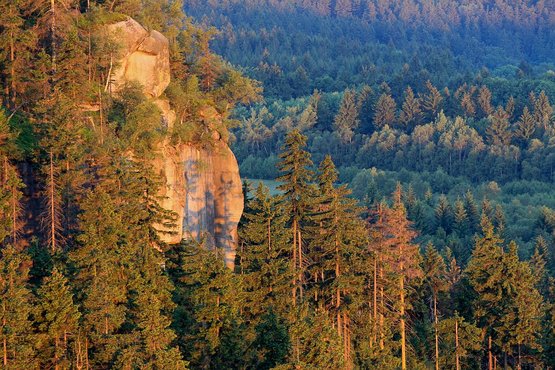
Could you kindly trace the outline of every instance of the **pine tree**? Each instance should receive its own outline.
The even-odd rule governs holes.
[[[352,333],[349,302],[355,301],[354,297],[362,291],[363,281],[358,278],[357,266],[366,244],[364,236],[365,232],[364,225],[358,215],[360,211],[356,206],[356,202],[348,197],[350,193],[345,186],[335,187],[334,183],[338,178],[338,173],[329,155],[320,164],[318,177],[319,191],[322,200],[320,212],[313,219],[318,224],[311,242],[311,252],[321,255],[319,259],[317,255],[311,259],[316,261],[313,275],[320,275],[319,284],[320,293],[316,295],[318,305],[323,303],[333,318],[338,336],[343,339],[343,361],[348,365],[352,363],[351,350],[352,344],[351,333]]]
[[[476,113],[476,106],[473,100],[473,96],[475,89],[474,85],[472,90],[464,92],[461,98],[461,103],[460,101],[461,106],[464,111],[465,115],[468,117],[474,117]]]
[[[298,130],[294,130],[287,135],[282,151],[280,155],[281,161],[278,166],[282,174],[277,180],[282,183],[278,188],[283,194],[282,202],[286,211],[290,216],[290,228],[292,235],[291,265],[294,276],[293,280],[292,303],[294,306],[298,300],[302,301],[303,297],[304,273],[305,273],[306,263],[304,256],[305,243],[303,238],[304,230],[307,225],[307,221],[308,213],[311,207],[311,192],[310,183],[312,180],[312,172],[309,168],[313,165],[309,153],[305,151],[306,142],[307,138],[301,134]]]
[[[454,224],[453,228],[456,233],[461,237],[465,237],[470,229],[468,214],[464,203],[461,199],[457,199],[455,202],[453,214],[454,216]]]
[[[399,184],[393,195],[393,208],[385,210],[385,226],[384,230],[386,237],[384,244],[386,248],[384,257],[387,265],[393,269],[388,272],[391,279],[397,283],[393,290],[397,292],[398,298],[393,306],[396,307],[399,320],[399,332],[401,339],[401,369],[407,368],[406,313],[410,305],[406,298],[409,287],[416,282],[421,277],[422,273],[419,267],[420,259],[420,255],[418,249],[418,245],[413,244],[413,240],[417,234],[411,227],[411,222],[406,219],[406,212],[401,200],[402,191]]]
[[[534,118],[527,107],[524,107],[523,112],[517,124],[517,129],[515,133],[516,136],[526,141],[530,139],[536,130],[536,126]]]
[[[202,245],[196,244],[186,246],[185,251],[186,255],[182,265],[178,267],[181,272],[180,282],[183,288],[183,305],[180,309],[183,316],[179,318],[177,330],[182,351],[194,367],[208,368],[224,361],[221,351],[227,335],[239,329],[236,321],[240,319],[239,313],[243,303],[242,288],[238,277],[233,274],[230,269],[226,267],[221,254],[218,250],[206,250]],[[248,338],[243,337],[238,339],[243,342]],[[228,358],[228,364],[236,359]]]
[[[498,345],[505,352],[505,364],[507,355],[513,355],[516,351],[517,365],[518,369],[522,367],[522,353],[525,349],[540,350],[538,341],[541,330],[541,320],[543,316],[543,298],[534,286],[536,281],[528,263],[519,261],[516,243],[511,242],[508,251],[504,257],[504,269],[503,296],[507,301],[504,305],[503,314],[497,323],[496,331],[498,336],[497,341]]]
[[[400,122],[403,123],[406,128],[411,128],[414,126],[419,124],[421,120],[421,116],[422,112],[420,106],[420,101],[415,95],[411,87],[407,87],[405,94],[405,100],[402,106],[402,110],[399,117]]]
[[[442,228],[446,233],[450,233],[452,231],[454,218],[453,211],[451,206],[446,196],[442,194],[439,198],[435,211],[436,228]]]
[[[79,221],[79,226],[81,233],[77,238],[80,246],[70,254],[70,259],[78,269],[75,284],[80,293],[79,297],[82,307],[83,332],[86,339],[85,347],[88,353],[86,360],[87,366],[112,366],[111,362],[121,343],[117,339],[128,312],[127,306],[129,273],[124,269],[131,264],[131,257],[134,252],[125,242],[127,225],[117,203],[117,199],[113,199],[103,188],[99,187],[88,194],[81,204],[82,210]]]
[[[18,369],[29,368],[39,366],[35,361],[34,350],[34,341],[30,317],[32,312],[31,293],[28,287],[29,260],[27,256],[12,246],[8,245],[1,250],[0,267],[0,340],[2,344],[2,364],[5,369],[11,368]]]
[[[392,126],[396,119],[396,113],[397,107],[395,101],[390,94],[383,93],[378,100],[375,107],[374,120],[374,126],[379,129],[387,125]]]
[[[506,104],[505,109],[505,113],[506,111],[508,115],[510,120],[512,120],[514,115],[516,103],[514,97],[512,96],[510,96]]]
[[[472,256],[466,269],[466,272],[471,286],[477,295],[474,305],[475,315],[477,322],[477,326],[483,330],[484,336],[488,336],[489,341],[495,332],[494,326],[499,317],[498,308],[503,297],[502,292],[502,281],[504,280],[503,269],[504,252],[501,245],[502,241],[496,233],[490,220],[483,214],[481,223],[483,236],[476,238],[474,250],[472,252]],[[492,369],[493,353],[489,345],[488,354],[488,367]]]
[[[534,116],[535,120],[539,126],[546,130],[548,129],[551,121],[554,110],[550,103],[545,91],[542,90],[538,96],[535,101],[534,108]]]
[[[240,270],[244,277],[245,290],[248,294],[247,308],[245,307],[246,315],[252,315],[256,321],[265,312],[271,309],[279,318],[287,315],[290,301],[291,283],[293,277],[288,260],[288,255],[291,237],[286,228],[287,216],[277,198],[270,196],[269,189],[260,183],[257,188],[253,199],[247,203],[247,210],[244,215],[245,221],[243,226],[240,230],[241,248],[240,255]]]
[[[51,367],[55,369],[67,368],[74,360],[71,355],[71,351],[70,340],[77,338],[79,325],[78,321],[80,316],[78,309],[73,299],[73,294],[66,278],[56,267],[49,276],[45,278],[37,293],[38,299],[38,303],[36,307],[35,320],[38,331],[37,343],[39,344],[41,367]]]
[[[494,108],[491,103],[492,94],[488,87],[484,85],[480,89],[478,95],[478,102],[482,113],[482,117],[488,117],[494,112]]]
[[[339,110],[334,120],[334,129],[344,143],[351,143],[355,131],[360,124],[359,115],[359,109],[357,104],[355,91],[347,89],[344,94]]]
[[[437,306],[439,293],[448,289],[448,283],[446,278],[447,272],[445,263],[442,256],[437,251],[432,244],[427,244],[423,259],[423,264],[424,282],[430,290],[432,296],[434,328],[435,334],[435,366],[436,370],[439,370],[440,366],[439,343],[438,310]]]
[[[465,208],[468,218],[469,225],[470,229],[470,233],[473,234],[477,231],[480,223],[480,214],[478,210],[478,207],[474,199],[473,193],[469,190],[465,193],[464,202]]]
[[[454,317],[448,318],[440,321],[438,325],[438,330],[442,340],[440,344],[440,369],[452,369],[459,370],[463,368],[479,368],[479,362],[475,361],[476,354],[481,348],[481,330],[471,323],[466,322],[456,311]]]
[[[491,115],[490,124],[486,131],[488,137],[491,144],[495,146],[507,146],[511,143],[512,134],[509,130],[509,125],[508,116],[506,112],[499,106],[496,111]]]
[[[0,1],[0,23],[3,27],[0,31],[0,47],[4,52],[0,53],[0,64],[2,67],[2,72],[0,75],[4,89],[4,97],[5,105],[12,109],[16,109],[18,102],[19,94],[23,92],[23,77],[27,74],[25,68],[28,67],[30,50],[33,46],[33,38],[31,32],[25,29],[24,24],[25,23],[24,12],[28,11],[26,2],[20,0]]]
[[[423,110],[426,114],[428,119],[432,119],[436,117],[436,115],[440,112],[441,106],[443,99],[443,97],[438,89],[429,81],[426,82],[426,87],[428,91],[428,94],[421,96],[422,106]]]

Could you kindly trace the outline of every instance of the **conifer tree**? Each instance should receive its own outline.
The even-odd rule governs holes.
[[[438,201],[438,205],[437,205],[435,210],[436,228],[441,228],[447,233],[451,233],[454,219],[453,211],[451,206],[445,195],[441,195]]]
[[[458,370],[465,368],[480,367],[479,362],[476,361],[477,354],[481,347],[481,334],[480,329],[473,324],[468,322],[456,312],[454,316],[440,321],[438,325],[438,330],[442,340],[440,343],[440,369],[451,369]]]
[[[473,234],[478,230],[480,223],[480,214],[472,193],[469,189],[465,194],[464,199],[464,204],[468,219],[470,229],[470,233]]]
[[[490,124],[486,131],[491,144],[495,146],[508,146],[510,143],[513,134],[509,131],[509,125],[508,116],[502,107],[498,107],[496,111],[491,115]]]
[[[432,244],[427,244],[423,259],[423,264],[424,282],[430,290],[432,295],[434,328],[435,336],[435,366],[436,370],[439,370],[440,366],[438,322],[439,324],[438,313],[438,297],[440,292],[447,290],[448,284],[446,278],[447,272],[445,263],[442,256],[437,251]]]
[[[393,290],[397,295],[397,299],[393,301],[397,311],[396,314],[399,320],[399,332],[401,339],[400,343],[401,351],[401,369],[407,369],[407,342],[406,338],[407,330],[407,311],[411,304],[407,300],[409,286],[417,284],[422,275],[422,273],[419,267],[420,261],[420,255],[418,249],[418,245],[413,244],[413,240],[417,234],[411,227],[411,223],[406,217],[406,212],[401,200],[402,189],[399,184],[393,195],[393,208],[389,209],[385,209],[385,227],[382,232],[385,234],[385,240],[384,263],[392,269],[388,273],[393,284]]]
[[[304,236],[304,231],[307,225],[307,221],[308,213],[311,208],[311,196],[312,190],[310,186],[313,174],[309,168],[312,166],[310,155],[305,149],[307,138],[301,134],[298,130],[294,130],[287,135],[282,151],[280,155],[281,161],[278,166],[282,174],[277,180],[283,183],[277,188],[283,192],[283,196],[282,203],[290,217],[289,223],[292,236],[291,264],[294,276],[293,281],[292,304],[295,305],[297,300],[303,300],[303,294],[304,274],[307,263],[304,256],[305,245]]]
[[[453,228],[456,233],[461,237],[465,237],[470,229],[469,225],[468,214],[464,203],[460,198],[455,201],[453,214],[454,216],[454,224]]]
[[[347,198],[350,193],[345,186],[335,187],[334,183],[338,178],[338,173],[330,156],[326,156],[320,165],[318,174],[319,192],[323,200],[321,210],[314,218],[318,226],[312,241],[311,252],[316,251],[324,257],[318,259],[315,275],[321,274],[320,295],[317,300],[322,300],[334,319],[338,336],[343,339],[343,360],[348,365],[352,363],[351,352],[352,341],[351,336],[352,331],[349,302],[356,301],[355,296],[362,291],[362,285],[363,281],[359,279],[357,269],[365,244],[364,236],[365,232],[363,223],[358,216],[359,211],[353,199]]]
[[[538,125],[545,130],[547,130],[551,121],[554,110],[550,103],[545,91],[542,90],[538,96],[535,101],[534,108],[534,117]]]
[[[30,291],[28,285],[29,261],[26,255],[11,245],[5,245],[1,251],[0,266],[0,338],[2,349],[2,364],[5,369],[11,368],[18,369],[37,367],[38,365],[35,361],[34,347],[35,343],[31,325],[32,304]]]
[[[410,128],[420,123],[421,117],[422,112],[420,106],[420,101],[415,95],[411,87],[407,87],[405,94],[405,100],[402,106],[402,110],[399,117],[400,122],[403,123],[406,128]]]
[[[181,273],[180,281],[184,288],[182,314],[188,316],[179,318],[183,326],[175,328],[179,334],[179,341],[186,356],[191,362],[192,366],[207,368],[226,361],[222,354],[222,346],[227,336],[235,331],[240,330],[236,322],[240,319],[239,314],[243,301],[242,288],[240,284],[239,277],[234,275],[225,265],[221,253],[217,250],[210,251],[195,243],[186,247],[185,252],[187,256],[180,267]],[[247,338],[239,336],[238,340],[244,342]],[[220,365],[223,369],[230,366]],[[228,357],[228,361],[237,360]]]
[[[121,327],[124,323],[128,309],[126,305],[128,298],[128,286],[129,274],[125,271],[125,267],[130,265],[133,252],[125,242],[127,238],[126,231],[125,216],[121,214],[117,203],[117,199],[113,199],[101,186],[89,193],[81,204],[82,210],[79,222],[81,233],[77,238],[80,246],[70,254],[70,259],[78,269],[74,285],[79,288],[79,297],[82,307],[82,329],[87,342],[84,346],[88,353],[86,360],[86,366],[110,366],[114,356],[121,344],[117,338],[122,338]]]
[[[494,230],[493,225],[487,216],[483,215],[481,220],[482,236],[476,238],[475,246],[472,252],[472,256],[467,266],[466,271],[471,286],[477,294],[476,300],[474,303],[474,314],[477,321],[477,326],[483,330],[482,338],[488,336],[488,342],[491,342],[491,337],[495,333],[493,326],[499,318],[498,308],[503,297],[502,295],[503,267],[504,252],[501,244],[502,241]],[[493,357],[491,346],[488,346],[488,367],[492,367]]]
[[[396,114],[397,106],[395,101],[390,94],[383,93],[378,100],[375,107],[374,118],[374,126],[378,129],[383,127],[387,125],[391,127],[396,119]]]
[[[426,87],[429,93],[422,96],[421,97],[423,111],[426,113],[428,119],[432,119],[436,117],[436,115],[440,112],[441,106],[443,99],[443,97],[438,89],[429,81],[426,82]]]
[[[494,108],[491,103],[492,94],[488,87],[484,85],[480,89],[478,95],[478,101],[480,109],[482,113],[482,117],[488,117],[494,112]]]
[[[277,318],[286,316],[290,302],[291,282],[293,278],[288,261],[288,253],[290,249],[290,235],[286,228],[287,216],[276,198],[270,196],[269,190],[260,183],[256,190],[254,197],[248,204],[247,211],[244,215],[246,220],[240,231],[241,242],[240,263],[241,272],[244,276],[244,286],[248,296],[247,309],[249,314],[257,318],[269,309],[273,310]]]
[[[46,277],[37,292],[38,298],[38,303],[36,307],[35,322],[37,326],[38,333],[37,341],[40,353],[40,359],[41,367],[51,367],[55,369],[68,368],[74,360],[71,349],[70,342],[77,337],[79,325],[78,321],[80,316],[78,309],[73,298],[73,294],[66,278],[58,268],[54,268],[50,276]]]
[[[515,133],[516,136],[526,141],[530,139],[536,130],[536,126],[534,118],[527,107],[524,107],[523,112],[517,124],[517,129]]]
[[[474,102],[473,97],[476,88],[473,85],[472,88],[468,91],[464,91],[462,95],[460,104],[464,112],[467,117],[474,117],[476,113],[476,106]]]
[[[360,123],[359,117],[359,109],[357,104],[355,91],[347,89],[344,93],[338,113],[335,117],[333,125],[336,132],[344,143],[351,143],[355,132]]]

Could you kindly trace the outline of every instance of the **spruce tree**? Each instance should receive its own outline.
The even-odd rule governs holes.
[[[36,306],[35,319],[34,321],[37,326],[37,342],[41,367],[51,367],[55,369],[67,368],[71,366],[75,360],[71,346],[71,344],[78,336],[80,314],[73,298],[73,294],[66,278],[58,268],[54,268],[50,276],[46,277],[37,291],[38,301]]]
[[[244,215],[245,219],[243,226],[240,230],[241,248],[240,255],[240,269],[244,279],[245,289],[248,294],[248,301],[245,314],[258,318],[265,312],[271,309],[278,318],[286,316],[290,305],[291,282],[293,277],[288,260],[291,236],[286,228],[287,217],[282,206],[275,197],[270,196],[269,190],[260,183],[257,188],[253,199],[247,203],[247,210]]]
[[[434,119],[439,112],[440,112],[443,99],[443,97],[438,89],[429,81],[426,82],[426,87],[428,91],[428,94],[422,95],[420,98],[422,102],[422,106],[423,110],[426,114],[428,119]]]
[[[410,129],[420,123],[421,117],[422,112],[420,106],[420,101],[415,95],[411,87],[407,87],[405,94],[405,100],[402,106],[402,110],[399,117],[400,122],[406,127],[404,128]]]
[[[344,143],[351,143],[356,129],[357,129],[360,123],[359,117],[359,109],[356,100],[356,95],[354,91],[348,89],[344,93],[338,113],[335,117],[333,125],[336,132]]]
[[[38,365],[35,358],[34,347],[35,342],[31,325],[32,303],[32,297],[28,286],[29,260],[28,256],[11,245],[5,245],[1,251],[0,266],[0,340],[2,347],[2,364],[4,368],[19,369],[37,367]]]
[[[397,108],[396,103],[392,96],[388,94],[383,93],[378,100],[375,107],[374,118],[374,125],[377,130],[387,125],[391,127],[394,123],[396,119],[396,112]]]
[[[447,272],[445,263],[442,256],[437,251],[432,244],[427,244],[423,259],[423,264],[424,282],[430,290],[433,306],[433,314],[435,338],[435,366],[436,370],[439,370],[440,366],[438,322],[439,324],[438,313],[438,299],[440,292],[444,291],[448,289],[448,283],[446,278]]]
[[[312,180],[313,173],[310,169],[312,162],[309,154],[305,149],[307,137],[301,134],[298,130],[293,130],[287,136],[280,156],[281,162],[277,165],[282,175],[276,180],[283,183],[277,188],[283,192],[282,199],[282,203],[290,217],[289,223],[292,236],[291,255],[290,254],[292,269],[294,275],[293,280],[292,303],[294,306],[300,299],[302,302],[303,296],[304,274],[307,263],[304,256],[305,249],[304,232],[308,223],[308,214],[312,204],[311,194],[313,193],[310,184]]]
[[[520,138],[526,141],[530,139],[536,130],[536,126],[534,118],[527,107],[524,107],[523,112],[517,124],[517,129],[515,135]]]

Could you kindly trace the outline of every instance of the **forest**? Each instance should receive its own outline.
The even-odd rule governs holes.
[[[206,0],[0,0],[0,361],[2,369],[498,369],[555,369],[555,86],[555,6],[551,1],[305,0]],[[203,153],[227,141],[238,159],[244,183],[244,211],[238,226],[238,244],[233,269],[226,265],[223,250],[210,244],[208,233],[169,244],[164,237],[177,222],[176,212],[164,208],[166,175],[156,165],[163,149],[190,146]],[[169,126],[162,105],[135,82],[111,88],[122,41],[105,31],[112,23],[129,22],[130,17],[140,23],[151,36],[156,30],[167,38],[171,80],[161,95],[178,119]],[[273,180],[277,188],[269,190],[265,180]]]

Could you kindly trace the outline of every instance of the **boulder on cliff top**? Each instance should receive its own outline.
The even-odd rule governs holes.
[[[169,42],[167,38],[156,30],[149,31],[133,19],[129,19],[115,23],[108,26],[109,33],[121,46],[119,54],[114,62],[115,66],[111,74],[110,82],[111,92],[117,92],[128,82],[133,81],[143,85],[145,95],[155,98],[160,97],[170,83]]]

